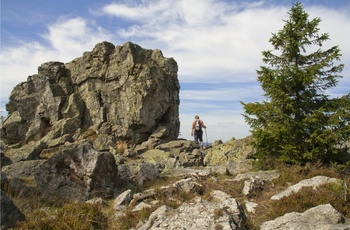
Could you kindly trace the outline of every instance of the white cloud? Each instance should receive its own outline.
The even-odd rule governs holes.
[[[257,98],[261,96],[262,92],[261,88],[257,86],[247,86],[243,88],[243,87],[231,85],[233,86],[229,88],[224,88],[224,87],[205,90],[197,89],[186,90],[182,90],[180,93],[181,99],[185,100],[206,101],[222,101],[220,102],[229,101],[234,101],[232,100],[239,101],[245,100],[248,98],[252,98],[253,96]]]
[[[166,1],[160,0],[162,1],[150,1],[148,5],[143,2],[140,4],[126,4],[112,3],[105,6],[97,14],[101,15],[105,14],[140,22],[142,24],[156,21],[159,18],[158,22],[165,19],[162,14],[164,12],[169,12],[169,9],[173,9],[171,1]],[[154,17],[158,15],[159,17]]]
[[[40,64],[55,57],[58,53],[52,50],[48,49],[38,42],[32,42],[24,43],[23,41],[18,47],[4,48],[1,53],[1,99],[2,101],[9,97],[9,95],[15,85],[26,80],[28,76],[37,72],[37,69]]]
[[[182,75],[193,76],[195,81],[198,77],[203,81],[211,82],[213,74],[219,79],[223,74],[251,71],[261,63],[261,51],[269,47],[268,41],[270,34],[278,25],[282,25],[282,17],[287,15],[287,9],[277,8],[273,9],[255,8],[263,3],[245,4],[243,9],[242,5],[213,1],[178,1],[172,2],[163,0],[146,2],[153,5],[145,5],[133,7],[117,4],[111,4],[108,8],[108,14],[120,17],[130,17],[135,14],[133,20],[140,20],[141,15],[145,15],[144,21],[121,31],[120,35],[127,39],[139,41],[147,46],[161,49],[168,55],[175,57],[179,65],[179,72],[180,80],[187,82],[189,78],[180,79]],[[127,13],[127,15],[121,12],[120,7]]]
[[[65,61],[69,61],[72,59],[82,55],[82,52],[90,50],[98,43],[102,41],[111,39],[110,34],[101,27],[80,17],[74,18],[59,18],[55,23],[48,25],[48,32],[42,36],[47,40],[47,41],[53,49],[57,50],[60,57],[59,58]]]
[[[1,56],[1,100],[4,101],[9,95],[15,85],[26,80],[29,75],[36,74],[38,66],[45,62],[54,61],[68,62],[82,55],[84,51],[89,51],[100,41],[112,39],[103,28],[90,24],[85,20],[81,18],[61,18],[49,25],[46,33],[42,35],[46,42],[32,41],[21,41],[21,43],[14,47],[6,47],[2,49]]]

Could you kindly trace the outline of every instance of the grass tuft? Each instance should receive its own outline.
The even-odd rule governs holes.
[[[29,220],[17,223],[16,229],[64,229],[62,230],[69,229],[107,229],[108,225],[108,220],[102,213],[99,207],[95,205],[84,203],[67,203],[62,208],[58,208],[52,215],[48,210],[43,209],[37,210],[31,215],[26,218]]]

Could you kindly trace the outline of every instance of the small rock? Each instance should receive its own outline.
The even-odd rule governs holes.
[[[124,205],[128,205],[130,202],[132,198],[132,194],[133,194],[131,190],[129,189],[125,191],[121,194],[114,200],[113,204],[114,208],[115,206]]]
[[[264,189],[264,185],[267,183],[264,180],[254,179],[247,181],[244,182],[244,187],[242,191],[242,194],[246,196],[252,193],[262,191]]]

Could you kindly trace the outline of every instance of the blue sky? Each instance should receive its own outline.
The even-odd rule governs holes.
[[[239,101],[248,102],[261,101],[263,93],[257,80],[256,71],[262,63],[261,51],[272,49],[268,41],[272,33],[278,32],[283,26],[293,2],[292,0],[176,0],[98,0],[1,0],[1,49],[0,108],[1,114],[5,114],[5,105],[14,86],[26,80],[28,76],[37,73],[37,67],[45,62],[54,61],[69,62],[82,55],[84,51],[91,51],[94,45],[102,41],[109,41],[118,46],[130,41],[148,49],[161,49],[165,57],[172,57],[177,61],[179,68],[178,75],[181,87],[180,96],[180,106],[181,138],[191,139],[189,126],[197,113],[207,126],[207,141],[212,142],[219,139],[226,141],[232,137],[241,138],[250,135],[249,128],[242,117],[243,109]],[[310,18],[321,17],[322,21],[320,25],[321,33],[329,33],[331,40],[323,45],[323,50],[338,44],[343,56],[340,62],[346,65],[337,87],[326,92],[332,96],[341,96],[350,92],[350,12],[350,0],[303,0],[302,3]]]

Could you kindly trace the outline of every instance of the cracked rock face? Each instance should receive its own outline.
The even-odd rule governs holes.
[[[31,141],[41,141],[49,145],[54,139],[56,144],[67,141],[67,134],[72,136],[68,138],[72,142],[80,138],[88,131],[97,135],[105,135],[113,142],[122,140],[133,146],[148,140],[152,135],[164,142],[176,139],[179,133],[179,82],[177,76],[178,67],[176,61],[172,58],[165,58],[160,50],[146,50],[135,44],[128,42],[121,46],[116,46],[108,42],[103,42],[96,45],[92,52],[85,52],[82,57],[77,58],[66,64],[58,62],[50,62],[42,64],[38,69],[38,73],[28,77],[27,81],[19,84],[12,91],[7,108],[9,115],[1,129],[2,140],[7,144],[16,144],[23,145]]]

